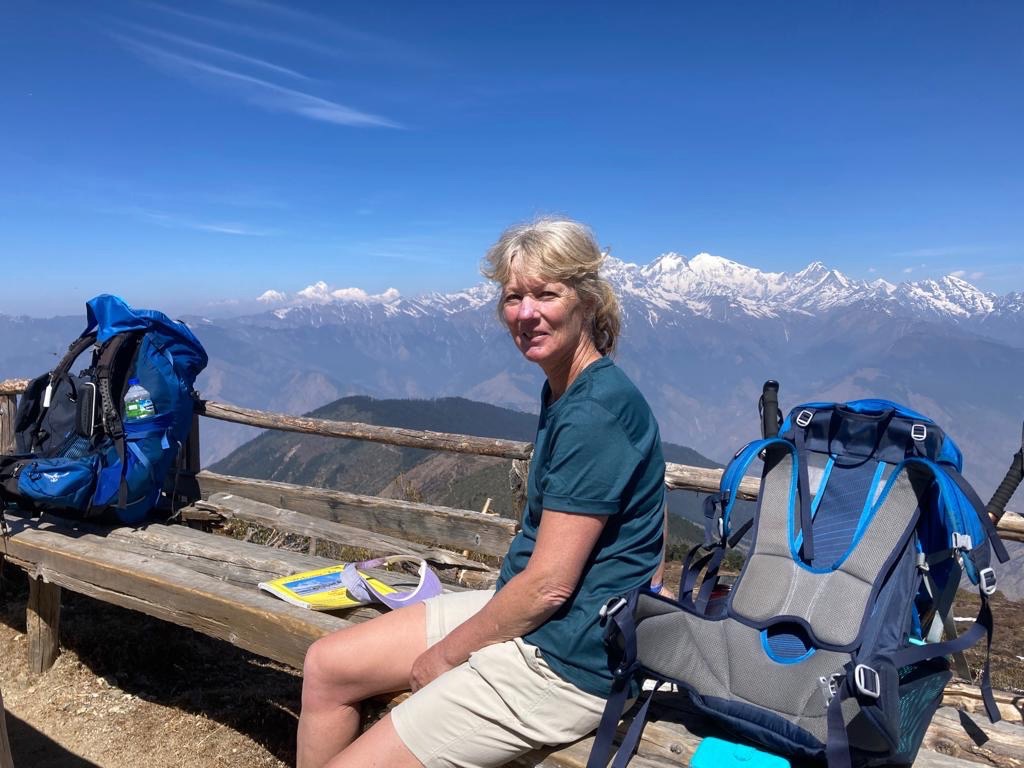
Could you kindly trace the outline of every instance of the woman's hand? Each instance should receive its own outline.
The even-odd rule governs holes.
[[[410,690],[415,692],[446,672],[459,664],[450,662],[444,652],[443,641],[430,647],[416,658],[410,672]]]

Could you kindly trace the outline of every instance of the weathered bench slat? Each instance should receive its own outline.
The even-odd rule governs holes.
[[[261,525],[280,531],[330,542],[343,546],[365,549],[376,555],[401,554],[421,557],[436,565],[452,566],[484,572],[492,570],[486,565],[445,549],[418,544],[382,534],[370,533],[358,528],[257,501],[231,493],[214,493],[207,501],[198,503],[204,509],[211,509],[223,517]]]
[[[483,554],[501,556],[505,554],[516,529],[516,522],[505,518],[471,511],[277,482],[240,478],[203,471],[196,476],[204,499],[218,492],[234,494],[282,508],[293,510],[363,529],[397,537],[444,543],[456,549],[466,549]]]
[[[156,556],[198,571],[220,581],[226,581],[250,590],[257,589],[260,581],[310,570],[336,565],[336,561],[324,558],[206,533],[178,525],[166,525],[154,523],[140,528],[121,527],[103,531],[102,537],[117,542],[120,548],[148,556]],[[367,573],[387,583],[398,585],[412,584],[415,580],[413,576],[402,572],[379,569],[367,569]],[[349,621],[356,622],[372,618],[380,614],[383,607],[371,605],[346,609],[342,617]],[[260,597],[276,605],[278,599],[261,591]],[[462,588],[454,585],[445,585],[446,590],[457,591]]]
[[[33,576],[76,592],[197,630],[263,656],[300,668],[307,648],[311,642],[330,631],[351,624],[349,620],[292,606],[251,589],[235,586],[182,566],[130,552],[86,534],[76,538],[40,525],[14,519],[10,522],[13,533],[6,541],[6,556]]]

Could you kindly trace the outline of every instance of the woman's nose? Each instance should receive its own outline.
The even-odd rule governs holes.
[[[531,319],[536,313],[536,305],[533,299],[528,296],[524,296],[520,302],[517,318],[521,320],[526,319]]]

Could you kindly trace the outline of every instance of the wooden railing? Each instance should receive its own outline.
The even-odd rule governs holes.
[[[447,540],[452,546],[471,549],[487,554],[503,554],[501,536],[489,537],[474,530],[465,514],[469,511],[320,489],[217,475],[204,471],[198,475],[203,490],[235,491],[250,498],[324,516],[323,511],[338,505],[364,509],[367,515],[385,519],[389,511],[402,513],[404,534],[408,534],[408,513],[412,508],[425,513],[421,532],[412,532],[434,540]],[[399,446],[505,458],[513,461],[513,474],[519,478],[521,497],[533,448],[532,443],[517,441],[296,416],[246,408],[204,399],[197,410],[200,415],[237,424],[322,436],[357,439]],[[718,491],[722,470],[667,463],[665,481],[667,489],[710,493]],[[5,444],[4,435],[13,435],[13,418],[17,395],[25,390],[28,379],[0,380],[0,446]],[[1010,511],[999,522],[998,531],[1005,540],[1024,542],[1024,518]],[[739,498],[756,499],[760,484],[759,479],[747,476],[741,483],[738,492]],[[380,526],[380,533],[390,533],[386,522]],[[444,526],[444,537],[437,537],[439,526]],[[458,532],[469,529],[468,538]]]

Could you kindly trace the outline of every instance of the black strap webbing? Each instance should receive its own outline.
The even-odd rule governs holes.
[[[808,468],[809,458],[806,443],[808,428],[796,430],[796,436],[800,514],[800,527],[802,534],[801,555],[804,562],[811,564],[814,558],[813,535],[813,525],[811,513],[811,497]]]
[[[95,367],[95,373],[100,396],[100,406],[104,428],[114,444],[121,466],[121,480],[118,493],[118,507],[123,508],[127,506],[127,486],[125,478],[127,470],[127,450],[121,408],[122,389],[127,380],[128,365],[118,365],[122,362],[127,362],[134,357],[143,336],[143,332],[127,332],[116,335],[103,345]],[[117,380],[113,377],[115,370],[119,372]]]
[[[940,465],[946,473],[954,482],[964,494],[974,508],[990,541],[992,549],[1000,563],[1007,563],[1009,556],[1004,545],[998,534],[995,525],[990,518],[985,505],[972,487],[955,468],[945,465]]]

